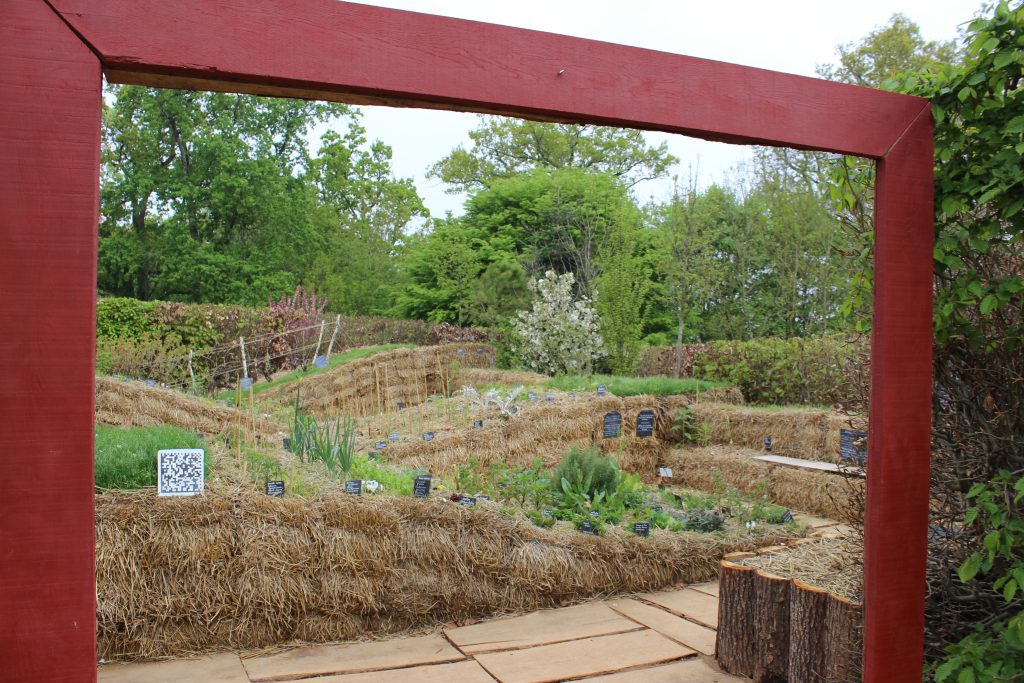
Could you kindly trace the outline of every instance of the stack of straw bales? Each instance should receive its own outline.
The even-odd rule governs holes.
[[[752,459],[765,452],[731,446],[716,445],[704,448],[675,448],[665,455],[665,461],[673,470],[673,484],[712,492],[724,485],[731,485],[744,494],[756,496],[767,494],[771,501],[800,511],[848,521],[857,521],[859,506],[858,501],[863,499],[865,481],[860,478],[776,465]]]
[[[775,410],[708,402],[701,402],[693,406],[692,411],[695,421],[709,425],[711,444],[735,445],[764,451],[764,439],[769,436],[772,441],[772,453],[791,457],[839,463],[839,429],[851,427],[851,418],[824,410],[796,408],[786,408]],[[857,429],[864,429],[863,421],[855,421]]]
[[[212,405],[202,400],[173,390],[149,386],[137,381],[122,381],[107,377],[96,377],[95,417],[96,423],[125,427],[142,427],[168,425],[199,433],[227,435],[239,429],[248,434],[254,433],[264,436],[274,435],[282,430],[282,426],[242,410]]]
[[[477,344],[448,344],[446,345],[392,350],[354,361],[297,382],[288,383],[264,392],[261,399],[285,404],[293,402],[297,391],[301,391],[302,409],[321,414],[346,414],[361,417],[396,409],[399,402],[409,406],[425,402],[431,395],[449,393],[453,388],[453,366],[473,368],[491,366],[495,352],[492,346]]]
[[[639,396],[623,398],[607,395],[602,397],[589,396],[583,400],[561,400],[554,402],[521,403],[515,415],[487,420],[483,429],[438,433],[432,441],[407,441],[390,445],[385,453],[390,461],[407,466],[425,468],[437,475],[450,474],[474,457],[484,467],[495,461],[522,468],[538,457],[549,467],[556,465],[571,447],[596,445],[609,455],[614,455],[624,470],[638,473],[649,480],[654,476],[656,466],[672,441],[678,440],[678,435],[672,431],[672,422],[678,409],[689,405],[689,398],[684,396],[660,397]],[[650,437],[636,437],[637,414],[644,410],[655,411],[654,434]],[[603,438],[603,425],[606,413],[618,411],[622,415],[621,438]]]
[[[460,368],[452,381],[452,391],[460,389],[464,386],[477,387],[483,387],[495,385],[503,385],[508,387],[538,385],[549,379],[546,375],[525,371],[503,370],[486,368]]]
[[[616,530],[598,538],[569,530],[544,530],[482,507],[467,509],[439,499],[328,497],[316,500],[267,497],[251,491],[214,489],[199,497],[158,499],[153,491],[113,492],[96,496],[98,656],[110,660],[148,659],[227,649],[260,648],[299,640],[319,642],[354,639],[511,612],[532,610],[611,594],[658,589],[676,582],[697,582],[713,577],[722,554],[783,541],[774,535],[728,537],[655,531],[646,540]]]

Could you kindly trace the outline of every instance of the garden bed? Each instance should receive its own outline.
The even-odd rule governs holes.
[[[354,640],[510,612],[527,611],[600,596],[658,589],[679,582],[699,582],[713,577],[723,553],[777,543],[799,533],[791,529],[762,527],[751,534],[744,530],[710,534],[668,532],[653,527],[647,539],[610,526],[600,537],[579,532],[564,523],[547,530],[500,511],[496,505],[483,502],[471,510],[439,497],[424,499],[327,494],[313,499],[268,497],[251,489],[211,487],[205,495],[188,498],[158,498],[153,490],[103,493],[96,498],[98,657],[109,660],[149,659],[228,649],[249,649],[302,641]]]

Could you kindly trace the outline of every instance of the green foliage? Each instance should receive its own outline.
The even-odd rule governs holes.
[[[605,173],[630,186],[643,179],[661,177],[676,159],[669,154],[665,142],[656,147],[648,147],[640,131],[585,125],[547,123],[492,116],[483,116],[479,127],[469,133],[473,144],[469,151],[460,146],[430,169],[428,175],[449,184],[452,192],[470,191],[489,186],[499,179],[508,178],[538,170],[546,171],[569,168]]]
[[[107,298],[98,300],[96,314],[96,333],[98,338],[127,339],[141,339],[144,335],[152,333],[152,314],[158,303],[126,298]]]
[[[666,377],[627,377],[598,374],[592,376],[576,375],[568,375],[551,378],[544,383],[546,387],[568,392],[594,392],[599,384],[604,384],[609,392],[619,397],[640,395],[659,396],[669,396],[687,394],[698,394],[712,389],[727,386],[724,383],[687,378],[683,379],[674,379]]]
[[[696,509],[686,510],[682,521],[683,529],[703,533],[710,533],[720,531],[725,528],[725,517],[718,510]]]
[[[627,217],[614,221],[600,259],[601,274],[598,278],[595,306],[600,322],[600,330],[607,354],[605,365],[614,374],[630,374],[634,372],[642,347],[641,342],[649,292],[651,288],[650,274],[639,251],[638,227],[629,224]]]
[[[195,449],[204,447],[201,441],[194,433],[168,426],[124,428],[96,425],[94,478],[96,487],[112,489],[133,489],[157,485],[157,451],[165,449]],[[204,458],[204,470],[208,470],[208,458]]]
[[[376,481],[384,486],[385,493],[404,496],[412,496],[415,474],[408,470],[397,470],[393,467],[371,459],[365,455],[358,455],[353,458],[351,467],[347,474],[350,478]]]
[[[552,485],[556,492],[565,493],[569,491],[594,499],[599,495],[607,495],[617,490],[620,479],[619,469],[613,459],[602,456],[596,448],[573,446],[558,464],[552,477]]]
[[[545,511],[537,509],[526,510],[526,517],[537,526],[543,528],[550,528],[555,524],[556,518],[549,512],[545,515]]]
[[[683,407],[678,410],[673,420],[671,431],[675,432],[679,438],[685,441],[696,444],[701,447],[705,447],[710,444],[712,429],[708,423],[698,423],[689,408]]]
[[[694,376],[722,382],[739,388],[748,402],[775,404],[818,404],[849,403],[856,399],[855,372],[865,372],[865,368],[857,362],[863,350],[862,343],[839,336],[785,340],[768,338],[748,341],[712,342],[705,353],[694,361]]]
[[[300,407],[301,389],[296,394],[292,423],[290,433],[290,450],[303,462],[322,462],[332,477],[336,478],[351,470],[354,455],[357,424],[353,418],[346,416],[342,418],[318,417],[303,413]]]
[[[982,548],[974,551],[960,567],[959,578],[965,584],[985,577],[994,578],[990,589],[1000,594],[1008,606],[1012,616],[976,625],[974,632],[946,650],[949,656],[934,670],[936,682],[971,680],[986,683],[1011,679],[1019,676],[1024,655],[1024,504],[1024,476],[1003,470],[998,473],[992,482],[974,484],[965,496],[972,503],[963,522],[982,533]]]

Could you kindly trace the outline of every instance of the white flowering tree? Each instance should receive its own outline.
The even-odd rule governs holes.
[[[512,346],[512,352],[526,368],[549,375],[561,375],[591,372],[595,360],[605,355],[600,334],[598,317],[587,297],[573,298],[574,275],[570,273],[559,275],[549,270],[543,277],[529,284],[534,300],[530,311],[520,311],[512,322],[515,335]]]

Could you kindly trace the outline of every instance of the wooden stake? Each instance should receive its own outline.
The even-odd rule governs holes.
[[[326,355],[328,360],[330,358],[335,340],[340,326],[340,314],[338,314],[336,318],[334,329],[328,347]]]
[[[196,387],[196,381],[192,363],[194,351],[191,348],[189,351],[188,361],[187,365],[191,380],[193,391]]]
[[[321,323],[317,345],[313,357],[314,362],[318,356],[324,333],[325,325],[325,321],[322,319]]]

